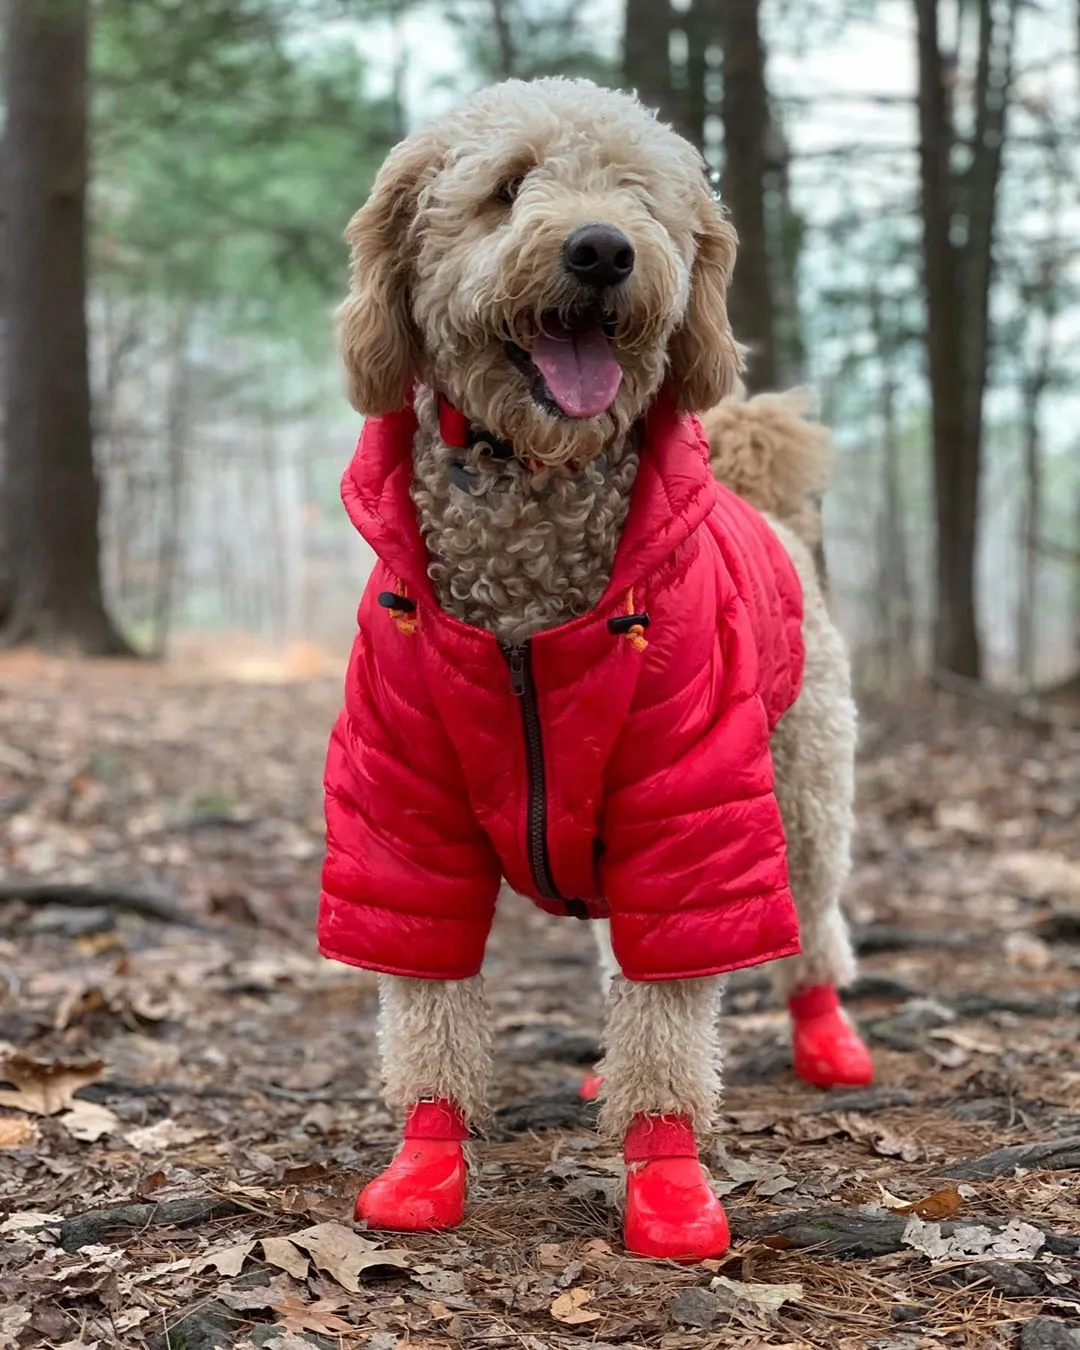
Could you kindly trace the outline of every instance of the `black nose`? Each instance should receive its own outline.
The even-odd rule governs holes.
[[[566,270],[583,284],[598,288],[612,287],[625,280],[633,270],[635,254],[631,242],[621,231],[612,225],[603,223],[592,223],[580,227],[568,236],[563,245],[563,259]]]

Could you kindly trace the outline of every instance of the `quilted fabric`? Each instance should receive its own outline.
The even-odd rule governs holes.
[[[438,608],[426,571],[427,558],[409,492],[414,418],[409,410],[368,421],[342,487],[346,510],[379,558],[363,597],[342,712],[331,735],[326,771],[327,846],[319,920],[319,946],[326,956],[369,969],[415,977],[461,979],[479,971],[502,877],[551,913],[611,917],[614,951],[627,978],[653,980],[707,975],[794,954],[799,948],[768,736],[799,690],[803,659],[800,584],[784,551],[763,517],[712,479],[700,425],[660,404],[650,416],[633,500],[606,593],[593,613],[532,638],[530,656],[545,778],[547,858],[556,899],[541,896],[527,842],[529,776],[521,697],[514,696],[506,654],[491,634],[459,622]],[[608,626],[629,607],[648,614],[647,645]],[[390,594],[407,603],[388,608]]]

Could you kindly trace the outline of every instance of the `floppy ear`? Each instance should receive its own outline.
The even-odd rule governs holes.
[[[424,134],[405,140],[392,151],[381,168],[366,204],[353,216],[344,235],[350,247],[350,293],[337,314],[338,346],[346,371],[350,403],[362,414],[377,415],[401,408],[416,374],[421,346],[409,311],[407,239],[425,170],[434,163],[435,148],[430,137]]]
[[[684,320],[671,339],[668,348],[670,377],[681,411],[700,412],[712,407],[732,391],[739,373],[743,368],[743,350],[732,334],[726,308],[726,291],[734,268],[737,235],[710,194],[703,191],[699,209],[699,225],[696,231],[697,252],[692,271],[690,295]]]

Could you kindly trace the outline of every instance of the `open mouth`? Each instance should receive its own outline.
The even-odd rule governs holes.
[[[542,331],[528,351],[513,342],[505,344],[508,357],[527,379],[534,400],[548,412],[573,418],[590,418],[606,412],[615,400],[622,380],[622,369],[612,352],[609,340],[613,331],[613,321],[598,310],[590,310],[565,320],[553,313],[543,316]]]

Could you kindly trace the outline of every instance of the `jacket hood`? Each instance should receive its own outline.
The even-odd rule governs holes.
[[[716,486],[709,463],[707,444],[697,419],[677,415],[673,403],[662,396],[647,414],[644,442],[629,512],[607,590],[622,590],[639,583],[701,524],[715,501]],[[343,477],[340,493],[350,520],[386,566],[410,586],[416,598],[436,603],[427,570],[428,557],[411,494],[413,443],[418,421],[411,407],[366,420],[353,458]]]

